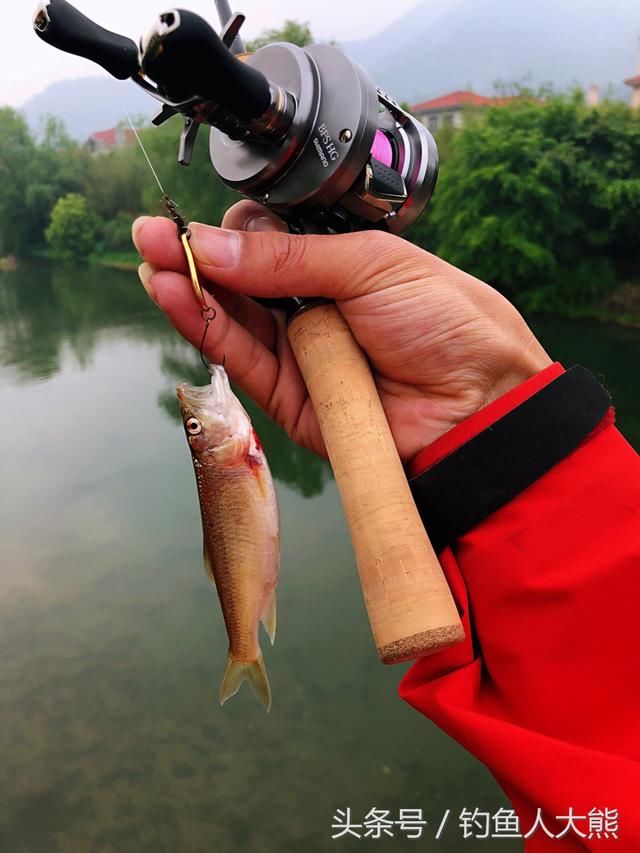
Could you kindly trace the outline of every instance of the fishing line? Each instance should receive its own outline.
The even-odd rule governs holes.
[[[134,125],[126,109],[124,111],[128,121],[142,151],[146,159],[150,169],[161,191],[163,198],[168,197],[151,162],[151,161],[143,145],[137,130]]]
[[[138,133],[126,109],[124,111],[131,128],[162,194],[162,202],[176,226],[178,232],[178,236],[186,256],[192,287],[201,308],[200,314],[204,323],[204,327],[199,349],[200,358],[205,368],[210,371],[210,363],[204,358],[204,346],[211,322],[217,317],[217,310],[208,304],[200,282],[196,265],[190,243],[191,233],[184,219],[178,211],[178,205],[167,194],[155,170]],[[223,353],[222,368],[225,364],[225,357]]]

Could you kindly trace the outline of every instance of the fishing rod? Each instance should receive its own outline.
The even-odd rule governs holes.
[[[239,34],[246,16],[232,12],[227,0],[215,0],[222,27],[220,35],[201,17],[187,10],[174,8],[160,14],[140,43],[100,27],[64,0],[41,0],[34,15],[34,31],[48,44],[96,62],[117,79],[131,79],[163,105],[153,122],[157,126],[178,113],[185,119],[178,151],[179,162],[188,166],[200,126],[210,126],[209,149],[213,169],[227,186],[261,203],[284,219],[293,233],[344,233],[375,228],[401,235],[428,205],[438,176],[437,145],[426,128],[373,83],[367,73],[333,45],[317,44],[304,48],[285,43],[270,44],[247,56]],[[295,298],[265,301],[287,313],[289,339],[313,403],[344,506],[378,654],[385,664],[415,659],[462,640],[464,634],[451,593],[413,501],[409,486],[366,358],[337,307],[326,300]]]
[[[234,16],[228,0],[214,0],[220,24],[224,28],[233,20]],[[231,52],[237,55],[241,55],[247,52],[241,36],[237,34],[230,47]]]

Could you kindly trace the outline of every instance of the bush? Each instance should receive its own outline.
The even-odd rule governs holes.
[[[554,96],[545,101],[519,99],[504,107],[495,107],[471,122],[456,136],[442,170],[432,213],[439,253],[453,263],[493,283],[523,306],[558,310],[593,303],[615,284],[617,267],[640,260],[640,244],[637,239],[640,192],[640,114],[623,104],[605,104],[595,109],[587,108],[580,93],[568,97]]]
[[[86,200],[83,196],[71,192],[58,200],[52,211],[49,225],[45,232],[47,241],[54,251],[62,257],[70,259],[83,259],[88,257],[93,251],[98,228],[97,218],[89,211]]]
[[[105,250],[111,252],[134,251],[131,235],[131,230],[133,217],[127,213],[121,212],[103,223],[102,234],[103,246]]]

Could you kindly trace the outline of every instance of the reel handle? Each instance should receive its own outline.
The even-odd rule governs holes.
[[[172,9],[160,15],[154,26],[143,40],[141,65],[145,74],[161,87],[163,92],[177,102],[196,96],[211,101],[244,122],[259,118],[269,107],[271,100],[270,83],[261,72],[236,58],[209,23],[196,13],[182,9]]]
[[[464,640],[464,632],[449,588],[418,513],[366,358],[337,307],[333,304],[315,302],[307,305],[295,314],[289,323],[288,336],[316,412],[340,493],[350,532],[365,600],[379,656],[383,663],[390,664],[417,659]]]
[[[126,37],[105,29],[84,15],[66,0],[41,0],[33,15],[33,26],[36,33],[43,41],[63,51],[89,59],[101,66],[115,78],[123,80],[136,74],[139,70],[138,49],[134,41]]]

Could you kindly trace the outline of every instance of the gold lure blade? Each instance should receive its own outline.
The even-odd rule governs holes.
[[[186,256],[190,274],[192,286],[195,294],[203,310],[209,309],[201,287],[198,274],[189,240],[190,235],[188,230],[180,232],[180,239]]]

